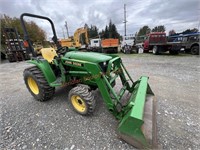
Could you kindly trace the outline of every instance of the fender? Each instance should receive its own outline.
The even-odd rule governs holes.
[[[50,65],[47,60],[43,59],[41,60],[37,59],[37,60],[35,59],[31,59],[33,60],[29,60],[28,63],[30,63],[36,65],[43,73],[49,85],[56,80],[56,77]]]

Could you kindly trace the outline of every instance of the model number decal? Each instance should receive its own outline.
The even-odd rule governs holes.
[[[80,66],[81,68],[82,64],[77,62],[65,61],[66,64],[75,65],[76,66]]]

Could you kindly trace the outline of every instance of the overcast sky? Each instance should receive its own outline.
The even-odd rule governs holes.
[[[68,22],[69,34],[72,35],[77,28],[82,27],[86,23],[89,25],[96,25],[100,30],[104,28],[107,23],[108,25],[110,18],[116,26],[119,33],[123,35],[124,33],[124,4],[126,4],[127,16],[127,34],[135,34],[143,25],[148,25],[152,28],[158,25],[165,25],[167,34],[169,30],[173,29],[177,32],[180,32],[189,28],[199,28],[200,20],[200,0],[0,0],[0,14],[6,14],[13,17],[18,17],[25,12],[46,16],[52,19],[55,25],[58,37],[63,38],[63,30],[66,38],[66,29],[64,25],[66,20]],[[50,27],[47,22],[39,20],[35,21],[36,23],[45,30],[48,35],[48,37],[51,36]]]

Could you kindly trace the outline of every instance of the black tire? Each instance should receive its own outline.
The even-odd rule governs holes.
[[[120,49],[120,53],[121,51],[123,54],[122,46]]]
[[[76,112],[82,115],[89,115],[93,113],[95,108],[96,102],[94,98],[94,96],[92,92],[91,92],[89,87],[87,86],[81,85],[79,85],[70,90],[69,95],[69,100],[72,107]]]
[[[101,47],[99,50],[100,53],[103,53],[103,49]]]
[[[125,45],[124,50],[125,55],[126,54],[130,54],[130,47],[127,45]]]
[[[50,87],[42,72],[38,67],[34,66],[35,67],[32,67],[25,69],[23,74],[24,76],[24,80],[27,87],[32,96],[37,100],[43,102],[41,101],[46,101],[52,98],[55,92],[55,88],[54,87]],[[36,83],[38,90],[37,92],[34,92],[33,88],[32,90],[30,86],[29,80],[31,80]]]
[[[30,60],[30,55],[26,53],[24,54],[25,60]]]
[[[153,53],[154,55],[158,55],[159,53],[159,47],[155,45],[153,48]]]
[[[135,53],[138,54],[139,50],[139,48],[136,48]]]
[[[9,63],[10,62],[16,62],[16,57],[15,59],[14,55],[10,54],[8,55],[7,55]]]
[[[199,55],[199,46],[193,46],[191,49],[191,54],[194,55]]]
[[[121,52],[124,53],[125,53],[125,47],[122,47]]]
[[[115,48],[115,49],[114,53],[118,53],[118,48]]]
[[[2,60],[6,59],[6,55],[4,53],[0,52],[1,56],[1,60]]]

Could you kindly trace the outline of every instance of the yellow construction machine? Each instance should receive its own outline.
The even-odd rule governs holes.
[[[85,47],[89,44],[88,33],[87,28],[83,27],[80,27],[82,28],[78,28],[74,33],[74,36],[70,38],[66,39],[61,39],[60,42],[61,46],[64,47],[74,47],[79,49],[82,48],[87,48]]]

